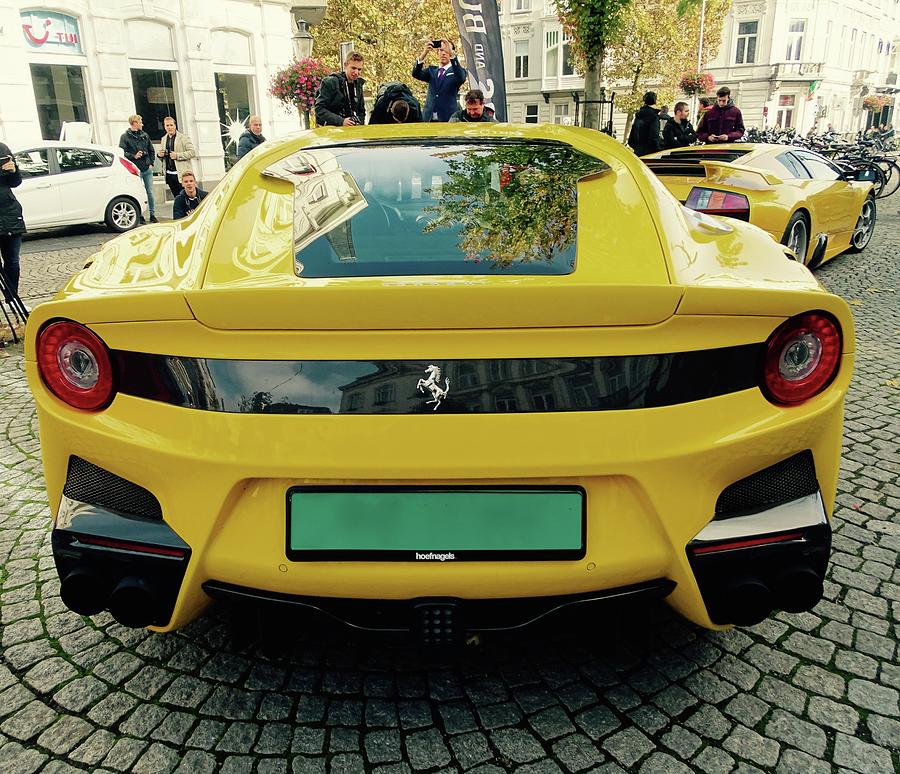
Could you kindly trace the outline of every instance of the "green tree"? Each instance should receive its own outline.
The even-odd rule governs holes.
[[[643,94],[650,89],[657,93],[659,104],[671,104],[678,96],[678,82],[684,72],[696,70],[698,46],[700,41],[700,23],[701,5],[699,0],[642,0],[641,4],[633,4],[627,9],[609,50],[606,74],[611,81],[625,84],[624,89],[617,92],[616,108],[627,113],[625,137],[627,137],[635,111],[641,106]],[[706,0],[703,39],[704,60],[716,56],[725,18],[731,7],[731,0]]]
[[[456,23],[450,0],[368,0],[364,4],[353,0],[329,0],[323,21],[310,29],[314,42],[313,55],[322,59],[335,71],[342,68],[339,60],[340,42],[351,41],[354,49],[365,57],[363,77],[367,82],[366,88],[367,96],[373,97],[380,84],[389,81],[401,81],[410,85],[421,99],[425,93],[427,85],[412,78],[411,73],[415,58],[420,54],[426,41],[439,38],[451,39],[462,54]],[[436,54],[432,54],[431,64],[437,63]]]
[[[572,49],[585,76],[585,98],[588,103],[585,107],[584,127],[600,129],[599,106],[590,102],[599,99],[604,62],[609,45],[616,38],[626,11],[631,4],[631,0],[558,0],[557,5],[559,18],[572,41]]]

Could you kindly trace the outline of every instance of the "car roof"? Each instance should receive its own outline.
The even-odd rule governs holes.
[[[19,149],[13,152],[19,152],[43,147],[64,148],[75,148],[101,151],[114,153],[119,151],[118,147],[110,145],[101,145],[92,143],[72,141],[46,140],[39,140],[34,142],[20,144]]]

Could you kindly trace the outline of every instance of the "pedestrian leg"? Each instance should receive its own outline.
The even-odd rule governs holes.
[[[13,297],[17,296],[20,276],[20,251],[22,240],[21,234],[14,234],[0,236],[0,255],[2,255],[3,271],[5,282],[4,293],[7,302],[12,301]]]
[[[150,218],[151,222],[155,222],[155,205],[152,187],[153,175],[152,167],[141,172],[141,177],[143,181],[147,195]]]
[[[177,175],[171,175],[167,174],[166,178],[169,188],[175,198],[180,194],[183,189],[181,182],[179,180]]]

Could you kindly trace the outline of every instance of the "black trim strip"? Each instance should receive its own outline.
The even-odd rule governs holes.
[[[756,387],[765,345],[761,343],[697,351],[648,355],[520,359],[465,359],[342,361],[292,360],[232,360],[170,356],[121,351],[112,352],[118,392],[198,410],[259,414],[405,414],[538,413],[621,410],[655,408],[706,399]]]

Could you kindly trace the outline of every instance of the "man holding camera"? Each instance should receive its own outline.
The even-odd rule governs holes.
[[[467,72],[460,64],[454,52],[452,43],[446,39],[430,41],[426,43],[412,70],[413,77],[428,84],[428,89],[423,120],[446,122],[458,109],[458,91],[467,80]],[[424,67],[424,62],[431,50],[438,50],[439,66]]]
[[[315,102],[315,112],[317,124],[321,126],[351,126],[364,124],[366,111],[363,95],[363,86],[365,82],[361,77],[364,59],[362,55],[351,51],[345,59],[343,72],[330,74],[322,79]]]

